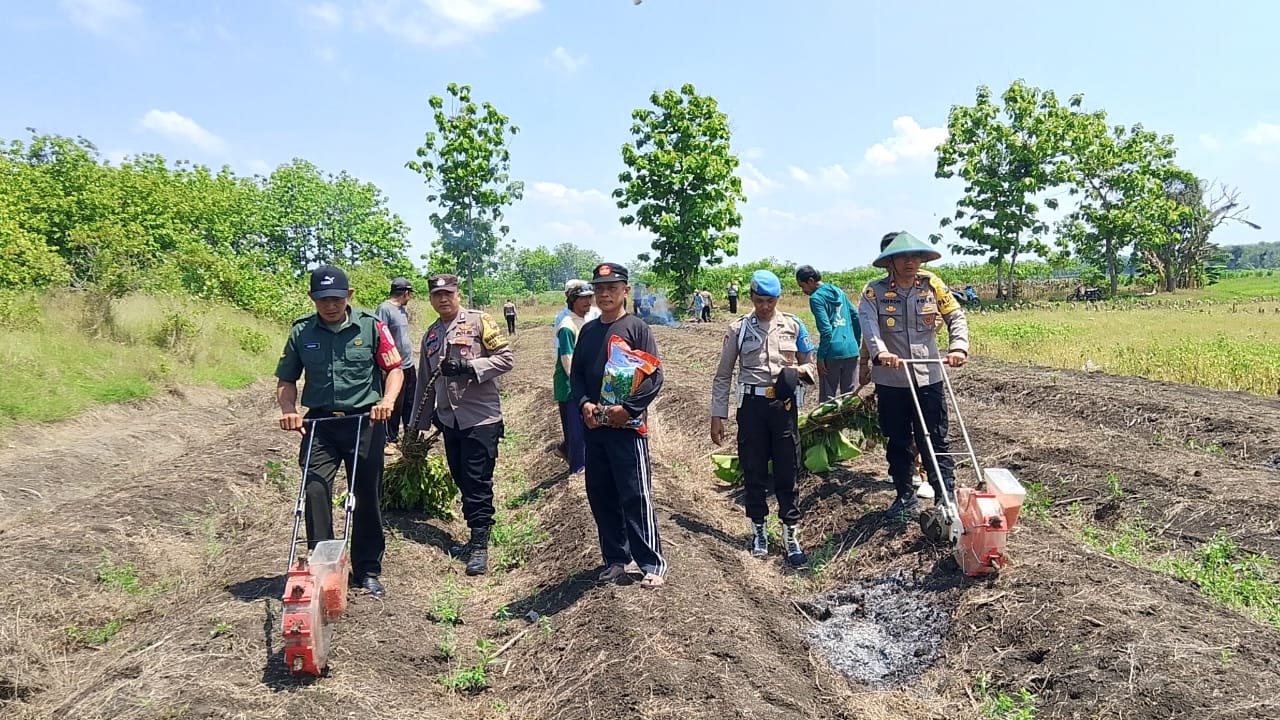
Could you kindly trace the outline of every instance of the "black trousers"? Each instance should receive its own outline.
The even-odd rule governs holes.
[[[711,310],[710,306],[704,305],[701,311],[701,317],[702,321],[707,322],[711,322]]]
[[[800,465],[800,442],[798,428],[798,409],[793,401],[790,410],[772,407],[773,400],[757,396],[745,396],[737,412],[737,441],[740,466],[744,477],[746,515],[754,522],[763,524],[768,514],[767,494],[771,489],[777,498],[778,516],[785,524],[795,524],[803,516],[795,504],[798,469]]]
[[[464,517],[470,529],[489,528],[494,524],[495,509],[494,505],[493,476],[498,454],[498,442],[504,435],[504,424],[500,421],[464,429],[440,425],[448,465],[454,482],[460,491]]]
[[[386,426],[386,442],[398,442],[402,431],[406,433],[413,432],[409,426],[410,416],[413,410],[412,405],[416,390],[416,368],[403,368],[403,384],[399,394],[391,417]]]
[[[737,296],[728,296],[729,311],[732,315],[737,313],[737,303],[738,299]]]
[[[504,317],[506,318],[507,330],[508,334],[514,334],[516,330],[516,316],[512,315],[508,315]]]
[[[931,486],[937,496],[942,489],[930,458],[925,432],[938,455],[937,462],[948,490],[954,489],[954,462],[952,456],[940,454],[950,452],[948,440],[948,409],[941,382],[919,387],[916,391],[925,421],[925,427],[921,428],[911,396],[911,388],[877,385],[880,430],[887,437],[886,456],[898,496],[911,496],[914,492],[912,478],[915,471],[915,451],[918,450]]]
[[[662,554],[656,514],[652,494],[651,467],[647,437],[629,429],[599,428],[586,430],[586,451],[585,484],[590,507],[597,526],[602,557],[605,565],[624,564],[633,560],[646,573],[665,575],[667,566]]]
[[[358,454],[354,478],[354,507],[351,532],[351,561],[354,579],[380,575],[385,544],[380,513],[380,489],[384,465],[385,423],[371,424],[368,417],[347,419],[333,419],[311,425],[308,430],[314,437],[306,478],[304,515],[308,548],[313,549],[319,541],[334,539],[332,496],[334,479],[341,464],[350,478],[353,461]],[[308,437],[303,436],[299,458],[300,465],[305,462]],[[359,448],[355,446],[357,425],[361,426]]]

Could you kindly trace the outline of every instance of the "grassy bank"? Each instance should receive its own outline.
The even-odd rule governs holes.
[[[232,389],[242,387],[272,371],[286,329],[225,306],[193,303],[181,299],[133,296],[110,302],[93,299],[82,293],[64,292],[43,297],[23,296],[7,298],[0,314],[0,363],[6,370],[7,380],[0,388],[0,426],[19,421],[51,421],[74,416],[92,405],[146,398],[166,388],[187,385],[211,385]]]

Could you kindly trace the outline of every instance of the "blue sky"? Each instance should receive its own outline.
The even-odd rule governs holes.
[[[412,229],[413,255],[426,251],[432,239],[421,177],[404,168],[431,123],[426,99],[452,81],[469,85],[522,128],[512,147],[514,177],[526,181],[526,197],[507,214],[520,246],[573,242],[624,262],[648,247],[644,235],[620,225],[611,200],[633,109],[647,104],[650,92],[687,83],[715,97],[730,118],[746,191],[740,259],[775,257],[831,269],[867,264],[880,234],[900,228],[925,236],[953,209],[959,186],[933,178],[933,147],[943,136],[949,106],[972,103],[977,84],[1001,92],[1017,77],[1066,97],[1082,91],[1090,108],[1105,108],[1113,121],[1176,135],[1181,163],[1206,178],[1238,186],[1262,232],[1238,226],[1219,230],[1222,244],[1270,240],[1280,225],[1280,82],[1273,29],[1280,26],[1280,5],[1260,2],[922,2],[897,4],[828,0],[525,0],[276,0],[188,3],[139,0],[0,0],[0,59],[8,71],[0,105],[0,138],[25,137],[24,127],[90,138],[111,158],[144,150],[253,174],[300,156],[334,173],[343,168],[380,186]]]

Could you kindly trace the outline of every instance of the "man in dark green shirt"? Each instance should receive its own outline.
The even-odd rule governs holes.
[[[277,401],[281,410],[280,429],[304,434],[299,460],[301,465],[307,444],[306,432],[314,433],[305,489],[305,517],[308,548],[334,537],[332,518],[332,485],[340,463],[351,473],[353,462],[357,465],[354,486],[355,502],[351,545],[352,583],[379,597],[385,593],[379,578],[385,542],[381,525],[379,494],[384,463],[385,423],[391,416],[402,384],[401,358],[389,330],[373,314],[350,307],[351,291],[346,274],[336,267],[322,266],[311,273],[311,293],[317,312],[294,322],[277,367]],[[298,379],[305,377],[301,402],[307,409],[306,420],[352,416],[351,420],[333,420],[306,425],[298,410]],[[356,448],[357,427],[360,437]]]

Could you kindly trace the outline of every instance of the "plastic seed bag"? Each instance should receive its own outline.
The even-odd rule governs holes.
[[[643,351],[631,349],[626,342],[614,335],[610,340],[609,354],[605,366],[600,397],[603,405],[619,405],[631,398],[634,392],[646,378],[654,373],[660,365],[660,360]],[[625,427],[645,432],[643,416],[630,419]]]

